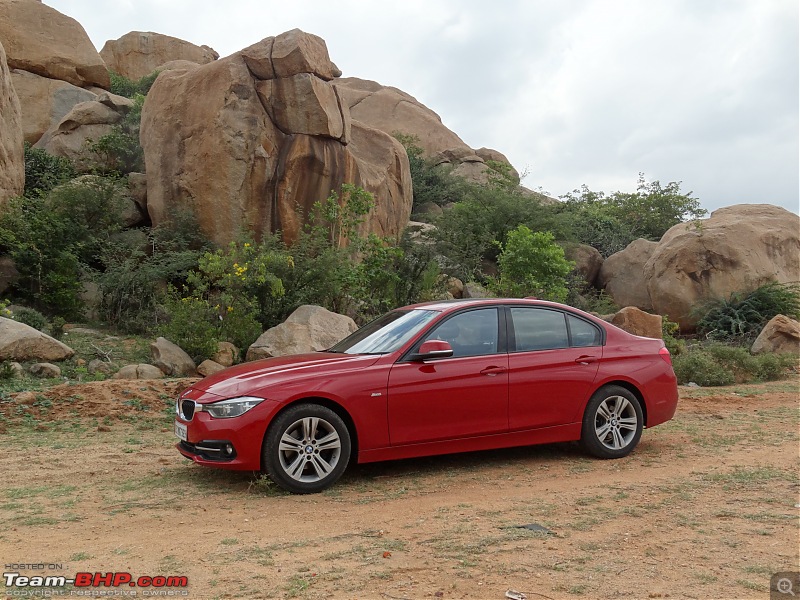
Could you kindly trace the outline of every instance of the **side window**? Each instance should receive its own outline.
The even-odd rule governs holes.
[[[429,334],[426,339],[440,340],[447,341],[453,348],[453,357],[461,357],[485,355],[497,353],[498,343],[498,312],[496,308],[485,308],[458,314],[448,319]]]
[[[569,339],[564,312],[537,308],[518,308],[511,307],[511,313],[516,342],[516,351],[527,351],[564,348],[569,347]]]
[[[578,347],[601,346],[601,335],[599,330],[593,325],[584,320],[571,315],[567,315],[569,325],[572,347]]]

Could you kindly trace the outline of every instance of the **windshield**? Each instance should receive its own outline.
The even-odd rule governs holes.
[[[426,310],[413,310],[409,311],[394,311],[386,314],[372,321],[331,348],[330,352],[353,354],[383,354],[396,351],[415,335],[428,323],[440,313],[436,311]]]

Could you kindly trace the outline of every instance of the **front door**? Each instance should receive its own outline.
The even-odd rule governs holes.
[[[501,344],[498,307],[468,310],[458,313],[435,326],[417,345],[428,339],[439,339],[449,342],[454,352],[452,357],[429,360],[424,362],[412,361],[399,362],[393,366],[389,376],[388,397],[390,439],[393,446],[508,432],[508,356]]]

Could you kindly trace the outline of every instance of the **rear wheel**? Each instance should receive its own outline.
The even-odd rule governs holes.
[[[281,487],[293,493],[301,494],[316,493],[328,488],[340,478],[347,466],[351,452],[351,442],[349,432],[343,420],[333,411],[326,407],[315,404],[300,404],[289,408],[275,419],[268,429],[263,450],[263,463],[268,476]]]
[[[619,386],[605,386],[597,391],[588,402],[583,420],[581,442],[586,451],[597,457],[606,459],[626,457],[638,444],[643,428],[643,414],[639,400],[628,390]]]

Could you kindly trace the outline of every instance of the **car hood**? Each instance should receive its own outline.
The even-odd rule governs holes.
[[[348,370],[363,369],[375,363],[381,357],[377,355],[356,355],[319,352],[313,353],[271,358],[246,363],[231,367],[201,380],[184,393],[182,397],[192,398],[202,403],[218,401],[222,398],[230,398],[247,394],[268,385],[273,385],[286,380]]]

